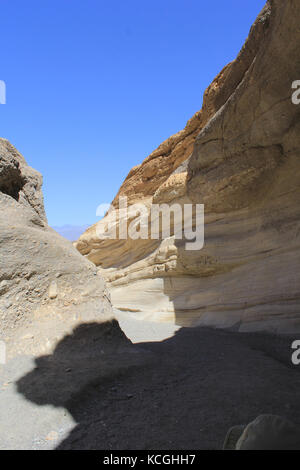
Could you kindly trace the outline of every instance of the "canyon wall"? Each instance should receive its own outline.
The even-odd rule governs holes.
[[[292,103],[292,83],[300,77],[299,46],[300,5],[298,0],[269,0],[250,31],[248,39],[235,61],[226,66],[205,92],[202,110],[195,114],[183,130],[163,143],[141,164],[131,169],[112,205],[118,210],[118,196],[127,196],[129,203],[142,202],[149,207],[152,203],[205,204],[205,243],[202,250],[192,251],[185,250],[185,241],[171,236],[162,240],[99,240],[96,225],[88,229],[77,242],[77,249],[98,267],[98,271],[108,282],[114,306],[141,319],[149,318],[161,321],[173,320],[179,325],[204,325],[233,328],[239,331],[267,330],[273,332],[290,333],[300,329],[300,216],[300,107]],[[109,213],[104,220],[109,220]]]
[[[38,172],[28,166],[23,157],[6,139],[0,139],[0,340],[5,341],[9,356],[19,353],[34,354],[49,350],[78,324],[92,321],[103,322],[112,317],[110,303],[104,281],[98,274],[94,264],[82,257],[72,245],[48,226],[44,208],[42,189],[42,177]]]

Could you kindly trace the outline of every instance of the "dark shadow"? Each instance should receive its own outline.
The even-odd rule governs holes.
[[[11,197],[17,201],[19,200],[19,194],[25,184],[25,178],[22,176],[21,171],[18,167],[8,167],[5,171],[1,173],[0,178],[0,192],[7,195]]]
[[[57,449],[148,449],[164,450],[171,449],[221,449],[227,430],[233,425],[247,423],[262,413],[273,413],[287,417],[300,425],[300,375],[298,369],[290,365],[290,340],[258,334],[243,334],[205,328],[183,328],[172,338],[159,343],[145,343],[133,346],[121,331],[117,322],[101,324],[83,324],[58,344],[53,354],[36,358],[36,368],[17,382],[17,391],[38,405],[48,404],[65,407],[72,415],[78,424],[66,439],[59,445]]]
[[[133,346],[120,328],[118,322],[114,321],[102,323],[90,323],[82,324],[74,329],[72,334],[65,336],[57,345],[53,354],[35,358],[35,369],[17,382],[18,391],[29,400],[39,405],[49,405],[69,407],[69,403],[87,386],[100,385],[111,378],[128,371],[129,367],[136,367],[147,362],[150,358],[144,350]]]

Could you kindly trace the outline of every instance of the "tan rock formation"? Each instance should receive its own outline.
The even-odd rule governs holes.
[[[119,195],[128,195],[130,205],[136,202],[152,203],[205,203],[205,247],[199,251],[186,251],[184,240],[175,240],[173,236],[163,240],[98,240],[95,225],[81,236],[77,244],[78,250],[97,265],[109,283],[114,306],[139,317],[163,320],[174,318],[177,324],[192,325],[198,324],[237,328],[241,331],[260,329],[282,332],[293,332],[300,329],[300,249],[300,158],[300,107],[292,103],[292,83],[300,77],[298,54],[300,43],[300,3],[296,0],[273,0],[268,2],[251,29],[249,36],[237,59],[225,68],[206,91],[202,109],[188,123],[185,129],[166,141],[141,164],[131,170],[113,203],[117,208]]]
[[[112,316],[108,295],[103,279],[98,275],[94,265],[82,257],[72,245],[48,227],[44,209],[41,187],[42,183],[41,175],[27,165],[24,159],[8,141],[0,138],[0,340],[4,340],[7,345],[9,356],[22,351],[27,354],[45,352],[79,323],[93,321],[104,321]]]

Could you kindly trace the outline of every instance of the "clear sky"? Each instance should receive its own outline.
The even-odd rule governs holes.
[[[72,0],[0,0],[1,24],[1,56],[0,79],[7,83],[7,105],[0,105],[0,136],[9,139],[25,157],[28,163],[43,174],[45,202],[49,223],[56,226],[67,224],[81,225],[96,222],[96,206],[112,200],[131,167],[139,163],[166,138],[183,128],[187,120],[201,107],[203,92],[224,65],[234,59],[242,46],[257,15],[265,4],[265,0]]]

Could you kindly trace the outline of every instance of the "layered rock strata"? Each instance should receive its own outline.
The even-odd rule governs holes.
[[[113,203],[118,210],[118,196],[127,196],[129,203],[142,202],[149,207],[152,203],[205,204],[205,247],[198,251],[186,251],[184,241],[170,237],[163,240],[99,240],[95,225],[86,231],[77,242],[77,249],[97,266],[108,282],[115,307],[131,313],[136,317],[163,320],[172,320],[181,325],[210,325],[235,328],[240,331],[261,330],[290,333],[300,329],[300,298],[299,294],[300,268],[300,159],[300,106],[292,103],[293,82],[300,79],[299,44],[300,4],[295,0],[272,0],[267,3],[251,29],[247,40],[236,60],[224,68],[205,93],[203,107],[188,123],[185,129],[166,141],[141,164],[131,170]]]

